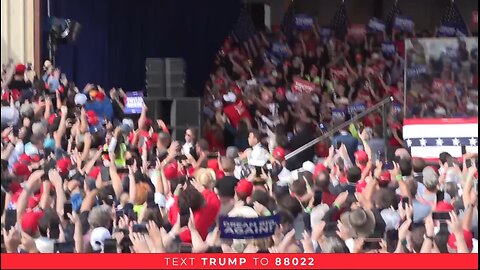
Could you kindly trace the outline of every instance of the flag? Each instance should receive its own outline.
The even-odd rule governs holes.
[[[294,1],[290,2],[287,10],[284,16],[281,26],[282,31],[286,36],[289,40],[293,38],[293,34],[295,27],[295,20]]]
[[[447,152],[454,157],[458,158],[462,156],[462,146],[465,146],[467,152],[478,153],[478,118],[453,118],[451,119],[405,119],[403,129],[403,137],[408,148],[410,148],[412,157],[422,158],[433,161],[438,159],[440,153]]]
[[[388,13],[386,18],[386,22],[389,29],[391,29],[393,26],[395,19],[398,15],[402,15],[402,12],[399,7],[398,2],[397,0],[396,0],[390,11]]]
[[[466,35],[468,35],[469,31],[457,6],[454,2],[455,1],[451,1],[448,5],[443,14],[441,18],[441,24],[444,25],[452,25]]]
[[[335,32],[336,37],[342,39],[344,38],[347,33],[348,27],[348,18],[346,10],[346,6],[344,2],[342,1],[340,8],[337,10],[331,22],[331,27]]]
[[[243,45],[249,54],[249,56],[256,56],[258,50],[255,43],[255,36],[257,35],[257,31],[254,24],[252,19],[245,5],[241,10],[239,17],[232,31],[232,35],[235,41]]]

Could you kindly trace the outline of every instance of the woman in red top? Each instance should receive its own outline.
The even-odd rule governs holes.
[[[220,201],[217,195],[212,190],[206,189],[198,183],[191,181],[180,194],[179,196],[175,196],[175,202],[168,214],[169,220],[171,224],[175,224],[180,213],[180,222],[181,226],[186,226],[189,216],[189,209],[191,209],[193,213],[195,226],[203,240],[206,240],[209,229],[215,222],[220,209]],[[180,233],[180,238],[182,242],[191,243],[191,234],[189,228]]]

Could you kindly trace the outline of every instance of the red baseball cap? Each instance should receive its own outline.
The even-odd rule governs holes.
[[[18,64],[17,66],[16,64],[15,70],[16,74],[23,74],[25,72],[26,68],[26,66],[22,64]]]
[[[97,125],[99,121],[97,116],[92,116],[94,117],[88,117],[87,119],[88,125],[92,126],[96,126]]]
[[[285,160],[285,150],[281,147],[277,147],[273,150],[273,154],[272,154],[274,158],[281,161]]]
[[[48,121],[49,125],[53,125],[55,121],[55,119],[56,119],[58,115],[56,114],[51,114],[49,117]]]
[[[445,201],[439,201],[436,206],[435,211],[440,212],[450,212],[455,210],[452,204],[449,203]]]
[[[238,193],[246,194],[247,197],[251,195],[253,190],[253,183],[249,181],[246,179],[241,179],[236,186],[235,191]]]
[[[21,222],[21,226],[22,230],[30,235],[35,235],[38,230],[38,226],[39,220],[43,215],[43,211],[27,211],[23,216]]]
[[[385,183],[389,183],[391,180],[391,175],[389,171],[384,171],[381,175],[379,179],[379,182]]]
[[[282,96],[285,96],[286,95],[286,91],[285,88],[281,87],[280,87],[276,89],[276,93]]]
[[[57,161],[57,166],[59,173],[64,174],[69,172],[70,166],[71,164],[71,160],[68,158],[63,158]]]
[[[92,117],[97,115],[96,114],[95,111],[91,110],[89,110],[86,112],[86,116],[88,117]]]
[[[23,154],[19,156],[18,161],[19,162],[23,164],[30,164],[31,160],[32,161],[30,156],[27,155],[27,154]]]
[[[473,247],[473,233],[468,230],[463,230],[464,238],[468,249],[472,249]],[[456,250],[457,248],[456,242],[456,238],[454,233],[451,233],[448,239],[448,241],[447,243],[449,247]]]
[[[178,177],[179,176],[178,169],[175,163],[169,163],[164,169],[164,174],[166,179],[168,180],[172,180]]]
[[[361,163],[365,163],[368,162],[369,159],[367,153],[365,151],[361,150],[357,151],[356,151],[354,155],[356,160],[357,161]]]
[[[106,100],[105,99],[105,94],[102,92],[100,91],[96,94],[95,99],[95,100],[102,101]]]
[[[31,172],[27,165],[23,163],[18,162],[14,164],[13,169],[13,173],[17,176],[24,176],[28,178],[31,174]]]

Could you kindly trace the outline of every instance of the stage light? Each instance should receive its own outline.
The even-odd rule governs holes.
[[[77,38],[79,31],[80,33],[81,26],[79,23],[73,20],[69,19],[65,19],[53,17],[51,18],[50,19],[50,31],[53,37],[59,41],[66,41],[75,42]]]

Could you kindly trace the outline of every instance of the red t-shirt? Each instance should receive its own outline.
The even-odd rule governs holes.
[[[252,120],[252,118],[249,113],[243,101],[240,100],[240,101],[235,104],[231,104],[225,107],[224,106],[224,111],[225,115],[229,118],[230,122],[234,128],[237,128],[238,123],[239,123],[242,118],[246,118],[250,120]]]
[[[198,210],[193,213],[195,226],[203,240],[206,240],[208,233],[210,227],[216,222],[216,218],[219,212],[220,208],[220,201],[217,195],[211,190],[205,189],[202,194],[206,202],[202,208]],[[170,209],[168,214],[169,220],[171,224],[175,224],[179,213],[178,201],[178,197],[175,197],[175,203]],[[191,234],[188,229],[179,234],[181,241],[187,243],[191,243]]]

